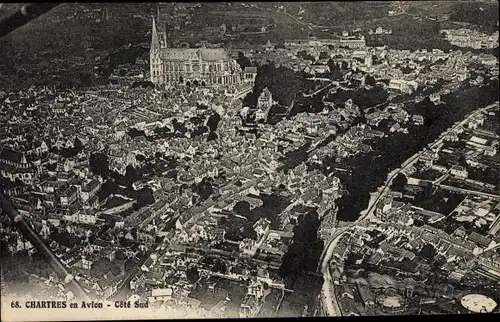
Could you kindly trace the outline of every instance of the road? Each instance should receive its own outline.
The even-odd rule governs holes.
[[[343,233],[344,233],[354,225],[350,225],[345,227],[337,229],[333,235],[331,240],[328,245],[326,253],[324,253],[320,262],[321,267],[320,268],[322,275],[323,273],[324,281],[321,293],[321,298],[324,304],[323,306],[326,311],[327,316],[341,316],[341,312],[339,307],[335,293],[334,285],[332,280],[330,271],[329,262],[335,248]]]
[[[336,245],[341,235],[349,229],[362,221],[373,217],[373,212],[379,200],[386,195],[393,180],[398,174],[409,167],[429,148],[431,149],[441,144],[446,136],[457,128],[466,124],[470,118],[491,108],[497,105],[498,102],[495,103],[486,107],[477,110],[473,112],[461,122],[456,123],[446,131],[433,143],[429,145],[421,151],[417,153],[404,162],[402,167],[395,170],[390,174],[388,179],[383,187],[379,191],[377,196],[371,199],[367,208],[364,213],[355,221],[342,228],[336,230],[327,244],[321,258],[320,265],[321,265],[320,269],[323,274],[325,280],[322,291],[324,295],[323,300],[325,301],[324,306],[327,309],[329,316],[335,316],[340,312],[333,307],[338,306],[334,291],[334,287],[331,281],[331,276],[329,270],[329,263]],[[333,303],[327,303],[331,301]]]
[[[441,184],[440,183],[436,185],[442,189],[467,194],[479,196],[483,197],[497,199],[495,200],[500,200],[500,195],[483,192],[479,191],[462,188],[455,187]]]
[[[307,78],[307,80],[313,80],[313,81],[317,80],[322,81],[326,81],[330,82],[333,81],[329,78],[315,77],[309,77],[311,78]]]
[[[302,96],[306,97],[310,97],[314,96],[320,92],[326,89],[331,86],[335,85],[335,83],[337,82],[333,81],[331,83],[321,88],[310,94],[305,94]]]

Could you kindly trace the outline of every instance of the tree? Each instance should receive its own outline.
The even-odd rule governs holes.
[[[24,186],[25,184],[24,182],[17,177],[14,180],[14,185],[17,186]]]
[[[285,42],[283,39],[281,39],[276,43],[275,48],[276,49],[286,49]]]
[[[222,260],[218,258],[216,258],[214,264],[214,265],[211,270],[213,271],[211,272],[218,272],[224,274],[227,272],[227,267],[226,263]]]
[[[329,59],[327,64],[329,68],[330,72],[330,75],[331,79],[339,81],[342,77],[342,73],[338,64],[337,64],[331,59]]]
[[[464,153],[460,153],[459,157],[458,162],[459,165],[464,166],[466,167],[467,165],[466,158]]]
[[[434,246],[433,245],[428,243],[423,246],[418,255],[432,262],[437,254],[437,252]]]
[[[250,204],[246,201],[239,201],[234,205],[233,210],[236,214],[242,216],[247,217],[250,212]]]
[[[209,132],[207,139],[207,141],[213,141],[218,139],[218,137],[216,133],[211,131],[212,132]]]
[[[74,143],[74,147],[77,151],[81,151],[82,147],[83,149],[83,144],[79,138],[77,138],[79,137],[75,138]]]
[[[186,277],[188,281],[192,284],[196,283],[198,280],[200,276],[198,269],[194,266],[190,266],[186,271]]]
[[[141,154],[138,154],[135,156],[137,161],[142,162],[144,162],[146,160],[145,156]]]
[[[130,137],[134,138],[135,137],[141,136],[145,136],[145,132],[132,127],[132,128],[129,129],[127,133]]]
[[[419,193],[417,195],[415,198],[415,202],[419,202],[417,203],[423,202],[428,199],[432,197],[434,193],[434,187],[432,183],[427,183],[427,184],[423,186],[423,190]]]
[[[132,259],[127,259],[124,264],[124,269],[126,272],[130,272],[134,270],[137,267],[138,263]]]
[[[190,189],[204,200],[208,199],[214,192],[214,188],[213,188],[211,180],[207,179],[208,178],[203,178],[201,182],[197,184],[193,183]]]
[[[365,82],[366,85],[372,86],[376,86],[376,81],[374,77],[370,75],[366,75]]]
[[[215,264],[215,260],[213,256],[208,256],[203,258],[202,262],[204,265],[211,266]]]
[[[153,204],[155,201],[152,189],[148,187],[145,187],[138,191],[137,201],[137,205],[139,208],[149,204]]]
[[[129,165],[126,167],[125,180],[127,184],[128,185],[132,185],[138,178],[138,173],[136,169],[131,165]]]
[[[220,115],[216,112],[215,112],[208,118],[207,123],[208,128],[209,126],[210,131],[215,132],[217,129],[218,125],[221,120],[221,119]]]
[[[327,52],[320,52],[319,59],[321,60],[325,59],[329,59],[330,57]]]
[[[81,239],[72,235],[65,230],[61,230],[60,232],[55,231],[51,233],[50,238],[55,241],[59,244],[69,248],[73,248],[75,245],[80,243]]]
[[[90,166],[90,170],[94,173],[101,176],[101,177],[106,178],[109,176],[110,169],[109,168],[109,163],[107,155],[101,152],[97,152],[99,153],[95,153],[91,154],[89,161]]]
[[[297,52],[296,56],[300,58],[305,59],[305,58],[307,55],[307,51],[305,50],[301,50]]]
[[[404,188],[408,182],[407,178],[404,174],[400,173],[398,173],[398,175],[394,178],[391,186],[391,190],[402,192]]]
[[[109,272],[111,272],[114,276],[118,276],[121,272],[121,270],[117,263],[106,258],[100,258],[100,259],[92,264],[91,269],[91,276],[94,277],[102,277],[108,273]]]
[[[315,270],[319,261],[324,246],[322,241],[318,239],[318,230],[320,226],[320,221],[316,211],[312,211],[304,215],[299,216],[297,225],[294,228],[294,233],[292,241],[287,252],[283,257],[282,265],[280,266],[279,273],[281,277],[290,279],[293,281],[297,280],[305,270]]]
[[[98,194],[99,200],[101,201],[107,198],[109,195],[114,194],[116,193],[118,188],[116,184],[111,180],[106,180],[102,186],[101,185],[101,189]]]
[[[252,222],[246,222],[243,227],[243,233],[242,231],[243,238],[249,238],[255,240],[257,239],[257,234],[253,227],[253,226]]]
[[[236,60],[236,61],[240,66],[243,70],[251,65],[251,62],[249,58],[245,56],[243,52],[238,52],[238,57]]]
[[[257,74],[254,85],[253,91],[246,96],[243,100],[243,106],[255,107],[259,96],[264,88],[267,87],[272,94],[274,99],[280,104],[287,106],[289,106],[304,86],[305,81],[304,76],[301,72],[296,72],[289,68],[282,66],[277,68],[274,63],[270,62],[266,64],[258,67]]]

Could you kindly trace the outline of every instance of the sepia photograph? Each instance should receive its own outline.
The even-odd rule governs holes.
[[[461,315],[500,313],[500,121],[499,90],[499,0],[458,1],[179,2],[123,3],[0,3],[0,321],[94,321],[99,320]]]

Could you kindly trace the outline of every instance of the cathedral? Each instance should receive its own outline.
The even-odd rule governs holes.
[[[150,80],[155,84],[161,85],[168,84],[184,84],[190,86],[234,85],[252,81],[255,76],[255,72],[247,72],[243,71],[237,62],[231,58],[228,52],[222,48],[207,48],[204,46],[200,48],[172,48],[168,46],[166,31],[158,32],[155,19],[153,16],[151,47],[150,48]]]

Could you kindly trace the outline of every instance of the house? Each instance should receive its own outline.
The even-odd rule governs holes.
[[[151,257],[147,259],[141,267],[141,270],[145,272],[150,271],[152,268],[154,264],[154,262],[152,258]]]
[[[254,256],[256,252],[255,241],[252,239],[246,238],[239,242],[239,250],[245,255],[250,256]]]
[[[101,251],[108,246],[109,246],[109,243],[101,239],[95,239],[89,246],[91,251],[94,252],[99,252]]]
[[[259,97],[257,103],[255,117],[256,121],[266,121],[269,113],[270,109],[274,102],[272,96],[272,94],[267,87],[262,91],[262,92]]]
[[[367,120],[367,124],[373,126],[378,126],[378,125],[382,120],[382,119],[379,115],[381,114],[377,112],[373,112],[375,113],[368,114],[365,116]]]
[[[316,75],[317,74],[322,74],[327,73],[331,70],[330,69],[328,65],[318,64],[313,64],[309,66],[308,66],[305,71],[310,74]]]
[[[99,201],[98,197],[94,195],[86,201],[83,205],[83,209],[90,210],[97,209],[99,206]]]
[[[257,234],[257,240],[258,240],[268,232],[270,228],[270,221],[264,218],[260,218],[253,226],[253,227]]]
[[[74,203],[76,201],[78,194],[77,188],[75,186],[72,185],[64,189],[64,187],[59,193],[61,207],[67,207]]]
[[[28,168],[29,164],[24,154],[24,153],[16,151],[10,148],[6,147],[3,147],[0,153],[0,164],[8,165],[12,166],[16,168]]]
[[[36,141],[32,143],[28,151],[27,150],[27,155],[32,155],[39,156],[49,151],[49,149],[45,141]]]
[[[31,164],[27,160],[25,154],[14,150],[4,146],[0,153],[0,172],[3,176],[8,178],[13,181],[16,179],[18,179],[27,184],[32,184],[35,175],[31,168]]]
[[[425,164],[425,166],[429,167],[433,166],[434,161],[435,161],[439,158],[433,152],[429,151],[425,151],[420,157],[419,160]]]
[[[382,260],[384,256],[381,253],[377,252],[373,254],[372,254],[368,260],[368,264],[373,265],[378,265]]]
[[[148,229],[146,228],[142,228],[137,230],[137,240],[148,245],[152,245],[156,239],[156,235],[157,231],[156,226],[153,226]]]
[[[82,255],[81,260],[78,264],[78,266],[84,269],[90,270],[92,266],[92,264],[98,259],[94,256],[88,256]]]
[[[83,202],[87,201],[87,200],[96,195],[99,190],[101,186],[100,182],[96,180],[92,180],[87,184],[83,187],[82,187],[80,196]]]
[[[349,297],[341,297],[339,304],[343,316],[359,316],[360,314],[356,306],[353,298]]]
[[[409,94],[413,93],[418,87],[418,83],[415,81],[409,81],[398,79],[391,79],[389,82],[388,88],[391,89],[399,91],[404,93]]]
[[[262,283],[259,279],[249,284],[247,293],[244,298],[240,306],[240,317],[251,317],[255,316],[262,304],[262,299],[264,295],[264,288]]]
[[[110,247],[106,247],[103,251],[100,252],[101,256],[110,260],[111,261],[115,260],[116,256],[116,251],[114,248]]]
[[[363,301],[365,307],[367,308],[371,308],[375,305],[374,296],[370,289],[366,286],[361,284],[362,283],[357,283],[357,288],[362,301]]]
[[[468,240],[476,244],[482,248],[485,249],[493,246],[494,245],[494,241],[491,239],[485,236],[475,232],[473,232],[468,236]]]
[[[251,66],[247,66],[249,67],[245,67],[244,72],[244,77],[245,81],[252,82],[254,81],[257,74],[257,67]]]
[[[379,202],[376,207],[376,211],[377,215],[381,215],[384,213],[385,213],[393,207],[392,202],[393,204],[393,198],[389,197],[388,197]]]
[[[173,298],[172,297],[173,292],[172,288],[158,288],[156,289],[152,289],[151,292],[151,296],[147,297],[149,302],[162,301],[167,301]]]
[[[133,246],[129,248],[125,248],[124,251],[126,257],[129,258],[134,258],[138,255],[140,251],[138,246],[139,245],[135,244]]]
[[[400,124],[396,122],[396,123],[393,124],[390,128],[390,132],[392,133],[401,129],[401,125]]]
[[[98,297],[102,299],[108,299],[111,297],[115,295],[118,290],[119,279],[108,276],[106,276],[111,274],[106,274],[104,277],[97,282],[97,286],[95,289],[97,292]]]
[[[265,51],[269,51],[274,49],[274,46],[270,41],[269,39],[264,46],[263,46],[265,50]]]
[[[77,211],[71,215],[66,215],[65,214],[64,219],[68,221],[73,222],[85,224],[95,224],[97,221],[97,217],[96,213],[90,212],[85,212]]]
[[[423,125],[424,123],[424,117],[422,115],[414,114],[416,115],[412,115],[412,120],[415,124],[419,125]]]
[[[468,177],[468,173],[466,168],[463,166],[460,165],[456,165],[452,167],[450,171],[451,175],[464,179]]]
[[[469,129],[476,129],[484,124],[484,115],[480,114],[476,115],[474,115],[469,121],[467,125]]]
[[[348,246],[346,243],[342,242],[340,242],[335,249],[334,256],[338,258],[339,260],[343,260],[347,251]]]
[[[339,298],[347,298],[354,299],[354,294],[351,288],[347,285],[343,285],[345,284],[338,286],[338,292]]]
[[[487,146],[485,147],[484,148],[484,155],[489,156],[495,156],[497,152],[497,151],[496,147],[492,146]]]

